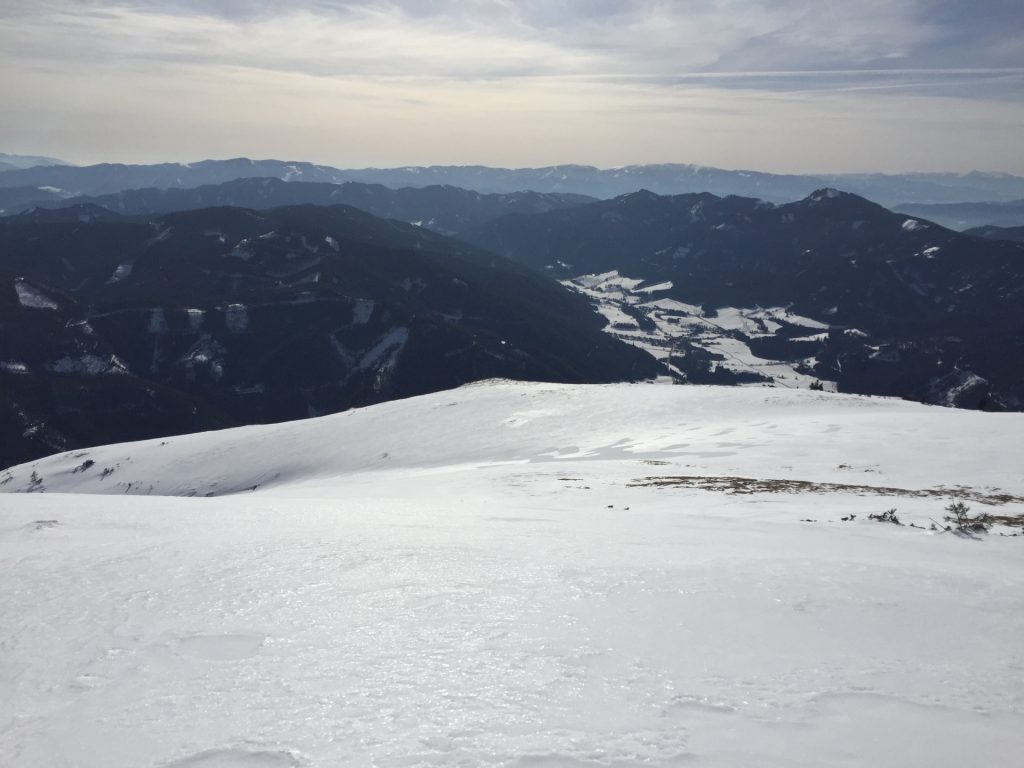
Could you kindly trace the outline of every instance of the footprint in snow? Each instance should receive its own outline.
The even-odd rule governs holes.
[[[199,635],[183,638],[179,641],[178,648],[183,655],[213,661],[233,661],[248,658],[257,655],[266,639],[266,635],[236,634],[224,635]]]
[[[300,761],[293,753],[277,751],[252,751],[240,749],[216,749],[202,752],[165,764],[164,768],[295,768],[301,765]]]
[[[96,674],[85,673],[76,676],[71,684],[71,687],[82,690],[90,690],[100,688],[109,683],[108,677]]]

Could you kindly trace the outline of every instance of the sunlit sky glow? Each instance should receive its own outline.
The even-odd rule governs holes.
[[[150,162],[240,156],[309,160],[345,167],[470,163],[509,166],[585,163],[603,166],[655,162],[682,162],[783,172],[952,170],[980,169],[1024,173],[1024,4],[1017,0],[464,0],[370,2],[198,0],[127,2],[80,0],[0,0],[0,151],[55,155],[76,162]]]

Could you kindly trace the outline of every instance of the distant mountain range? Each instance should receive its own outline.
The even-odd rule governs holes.
[[[8,154],[0,152],[0,171],[5,171],[22,169],[26,169],[38,166],[69,166],[73,164],[52,157]]]
[[[967,202],[936,204],[903,204],[895,207],[896,211],[934,221],[952,229],[963,230],[986,226],[1007,227],[1024,227],[1024,199],[1003,202]]]
[[[104,164],[80,167],[55,166],[10,170],[0,173],[0,187],[52,187],[63,196],[102,195],[140,188],[190,188],[232,181],[239,178],[269,177],[289,181],[380,184],[391,188],[441,186],[453,186],[484,193],[508,193],[526,191],[585,195],[605,199],[643,189],[662,194],[709,192],[714,194],[750,196],[781,203],[803,198],[817,188],[835,187],[867,197],[882,204],[1005,201],[1024,199],[1024,178],[997,173],[856,174],[788,175],[728,170],[681,164],[637,165],[611,169],[569,165],[530,169],[507,169],[478,166],[439,166],[380,169],[341,169],[304,162],[236,158],[229,160],[209,160],[188,164],[169,163],[152,165]]]
[[[858,195],[824,187],[787,204],[708,192],[663,195],[644,190],[604,200],[567,191],[484,192],[431,183],[440,179],[498,186],[598,187],[599,193],[652,180],[663,186],[752,184],[763,198],[810,180],[679,166],[650,166],[604,171],[577,166],[521,171],[479,168],[446,168],[345,171],[303,163],[239,160],[156,166],[37,167],[0,173],[0,280],[0,383],[8,395],[0,406],[0,464],[85,445],[299,417],[439,389],[489,376],[587,382],[642,378],[668,372],[689,383],[762,383],[901,396],[943,405],[1024,410],[1024,251],[1018,231],[987,228],[962,235],[916,215],[890,211]],[[947,188],[992,196],[1024,179],[971,173]],[[905,193],[913,185],[946,183],[930,176],[844,178]],[[1012,210],[1019,202],[976,204],[977,208]],[[345,179],[362,172],[388,184]],[[89,187],[110,193],[70,195]]]
[[[66,198],[52,189],[29,186],[0,188],[0,216],[16,214],[40,205],[49,205],[60,206]]]
[[[274,178],[245,178],[219,184],[187,189],[173,188],[165,189],[153,188],[124,191],[107,195],[63,198],[50,193],[43,197],[31,194],[35,188],[0,189],[0,209],[7,207],[8,214],[36,207],[58,208],[80,205],[98,206],[126,216],[145,216],[219,206],[241,207],[259,210],[298,204],[328,205],[347,204],[380,217],[412,222],[437,232],[451,234],[511,213],[539,213],[596,201],[585,196],[555,193],[524,192],[503,194],[484,194],[448,186],[397,189],[355,182],[338,183],[287,182]]]
[[[1024,226],[1011,227],[983,226],[964,231],[965,233],[974,236],[994,240],[1005,240],[1015,242],[1024,243]]]
[[[5,395],[0,405],[0,465],[77,447],[252,423],[288,420],[450,387],[488,377],[584,382],[638,379],[655,375],[661,367],[647,354],[611,338],[587,300],[521,266],[455,240],[342,206],[294,206],[262,212],[236,208],[210,208],[133,221],[93,205],[46,210],[0,219],[0,380]]]
[[[212,184],[219,184],[241,178],[270,177],[290,181],[324,182],[337,183],[353,180],[337,169],[303,162],[286,162],[274,160],[255,161],[245,158],[221,161],[207,160],[190,164],[168,163],[149,165],[103,164],[70,168],[50,166],[0,172],[0,188],[13,187],[48,187],[58,191],[65,197],[83,195],[105,195],[129,189],[154,188],[191,188]]]
[[[1024,409],[1024,245],[978,239],[887,210],[858,196],[825,189],[795,203],[776,205],[748,198],[699,195],[659,196],[647,191],[545,214],[507,216],[460,235],[469,241],[564,280],[616,272],[616,305],[603,311],[619,324],[620,336],[650,346],[652,332],[666,344],[680,343],[675,365],[686,378],[706,380],[709,364],[729,370],[734,361],[757,381],[759,366],[768,360],[787,361],[798,374],[835,382],[843,392],[897,395],[948,405]]]

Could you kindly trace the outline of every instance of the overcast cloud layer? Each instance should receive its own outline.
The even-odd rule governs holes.
[[[78,162],[180,160],[243,155],[313,160],[341,166],[464,163],[523,166],[579,161],[605,166],[639,162],[688,162],[779,171],[990,169],[1024,173],[1024,4],[1017,0],[553,0],[324,1],[158,0],[151,2],[0,0],[0,103],[0,151],[56,154]]]

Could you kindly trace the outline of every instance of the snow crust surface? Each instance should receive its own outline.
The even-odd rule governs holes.
[[[280,766],[1012,766],[1024,750],[1024,539],[992,535],[980,540],[867,520],[867,514],[896,506],[904,523],[940,518],[946,497],[902,493],[944,487],[976,508],[1007,516],[1023,513],[1024,477],[1018,462],[1024,415],[957,411],[890,400],[790,390],[652,385],[576,386],[490,382],[312,420],[103,447],[61,455],[0,473],[0,491],[46,491],[0,496],[0,764],[29,767],[276,768]],[[784,492],[738,480],[791,481]]]

